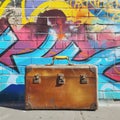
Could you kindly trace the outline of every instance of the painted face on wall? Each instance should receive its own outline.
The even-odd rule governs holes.
[[[65,35],[64,36],[65,30],[67,27],[65,24],[66,20],[66,17],[62,11],[58,10],[50,10],[48,11],[43,12],[45,13],[40,14],[37,20],[37,24],[40,26],[37,26],[37,32],[41,32],[42,34],[42,32],[47,33],[49,28],[51,28],[55,30],[58,37],[58,40],[63,38]]]

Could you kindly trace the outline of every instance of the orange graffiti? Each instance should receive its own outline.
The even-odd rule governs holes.
[[[62,19],[58,19],[57,22],[57,23],[59,27],[58,39],[61,40],[65,37],[65,34],[63,32],[63,20]]]
[[[33,51],[29,48],[27,48],[22,50],[18,53],[20,54],[25,53],[27,51]]]
[[[57,53],[53,51],[50,51],[50,54],[54,54],[53,55]]]
[[[119,74],[120,74],[120,72],[114,64],[114,67],[113,67],[116,73]]]

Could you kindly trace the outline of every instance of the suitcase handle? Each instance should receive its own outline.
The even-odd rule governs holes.
[[[67,56],[54,56],[53,59],[54,61],[55,59],[62,60],[67,59],[69,62],[69,57]]]
[[[51,65],[55,64],[54,63],[54,60],[66,60],[64,59],[68,60],[68,65],[73,65],[71,64],[70,64],[69,57],[67,56],[54,56],[52,60],[53,60],[52,64]]]

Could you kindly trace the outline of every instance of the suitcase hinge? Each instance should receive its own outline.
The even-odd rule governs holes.
[[[57,85],[64,85],[65,83],[65,79],[64,74],[60,73],[59,73],[57,77]]]
[[[41,81],[40,74],[35,74],[33,78],[33,84],[37,84],[41,83]]]
[[[88,82],[87,75],[86,74],[82,74],[81,76],[80,74],[80,84],[87,84]]]

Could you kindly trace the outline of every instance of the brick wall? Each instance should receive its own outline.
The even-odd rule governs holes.
[[[20,101],[24,101],[24,94],[25,72],[25,67],[30,64],[47,64],[52,62],[52,57],[56,55],[64,55],[70,58],[71,63],[78,64],[95,64],[98,68],[98,91],[99,99],[120,99],[120,39],[120,4],[118,0],[97,0],[99,1],[91,0],[29,0],[1,0],[0,3],[0,101],[14,101],[12,100]]]

